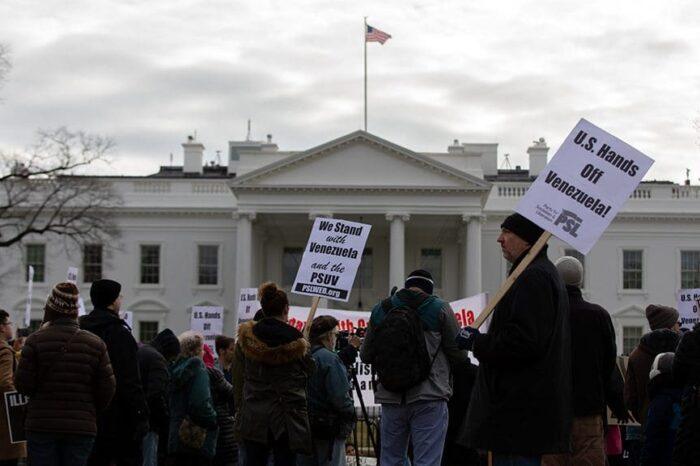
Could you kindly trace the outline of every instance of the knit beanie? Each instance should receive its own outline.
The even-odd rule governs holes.
[[[121,291],[121,284],[115,281],[107,279],[101,279],[92,283],[90,291],[90,295],[93,306],[97,308],[105,308],[116,301]]]
[[[514,213],[507,217],[501,225],[501,229],[506,229],[514,233],[519,237],[531,245],[533,245],[539,238],[544,231],[543,229],[525,217],[518,213]]]
[[[180,352],[180,344],[178,338],[170,329],[166,328],[155,336],[151,343],[152,346],[157,349],[166,360],[173,360]]]
[[[78,298],[79,292],[75,284],[68,282],[62,282],[55,285],[48,296],[44,309],[44,321],[49,322],[59,318],[77,318],[78,314]]]
[[[555,263],[555,265],[560,276],[565,285],[574,286],[580,288],[583,282],[583,266],[579,260],[571,256],[565,256],[558,259]]]
[[[413,271],[409,275],[405,281],[404,287],[407,288],[415,287],[420,289],[429,295],[433,294],[434,283],[432,275],[428,271],[421,269]]]
[[[679,321],[679,314],[677,310],[667,306],[652,304],[646,308],[646,317],[649,323],[651,330],[664,329],[670,329]]]

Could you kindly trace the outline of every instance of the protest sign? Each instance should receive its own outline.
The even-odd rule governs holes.
[[[451,302],[450,304],[460,327],[471,326],[486,307],[488,299],[486,293],[482,293],[477,295]],[[481,333],[487,333],[490,320],[483,324],[480,329]],[[478,365],[478,361],[474,356],[471,350],[468,353],[469,357],[473,364]]]
[[[681,328],[692,329],[700,320],[700,288],[694,289],[682,289],[677,292],[677,308],[680,318]]]
[[[355,277],[371,227],[370,225],[335,219],[318,217],[315,221],[292,289],[293,293],[348,302]]]
[[[29,398],[15,391],[4,392],[4,397],[5,413],[7,421],[10,443],[14,444],[26,441],[25,429],[24,426],[26,414],[26,410]]]
[[[78,277],[78,269],[75,267],[68,267],[67,272],[67,276],[66,281],[77,285]]]
[[[223,307],[217,306],[192,306],[191,330],[201,333],[204,337],[204,342],[216,355],[215,348],[215,337],[222,334],[223,330]]]
[[[31,306],[33,285],[34,271],[34,267],[30,265],[28,268],[28,281],[27,298],[25,310],[24,323],[25,328],[28,328],[30,326],[31,314]]]
[[[257,297],[257,288],[242,288],[239,293],[238,314],[238,323],[244,322],[253,319],[256,313],[261,307]]]
[[[655,161],[629,145],[582,118],[517,205],[515,210],[584,254],[588,253]]]

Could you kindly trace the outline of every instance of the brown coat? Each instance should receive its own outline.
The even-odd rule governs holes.
[[[67,318],[56,320],[29,336],[23,348],[15,379],[16,390],[30,397],[25,427],[30,432],[60,433],[95,436],[97,431],[96,414],[107,407],[115,392],[115,380],[105,344],[98,337],[87,331],[79,329],[77,320]]]
[[[679,334],[668,329],[657,329],[643,336],[639,345],[630,353],[624,389],[624,395],[626,407],[641,424],[645,423],[649,401],[647,389],[651,367],[655,358],[659,353],[668,352],[675,352],[679,339]]]
[[[26,450],[25,443],[10,444],[9,432],[4,399],[4,393],[10,391],[14,391],[13,376],[15,365],[15,355],[13,350],[6,341],[0,339],[0,461],[26,457]]]

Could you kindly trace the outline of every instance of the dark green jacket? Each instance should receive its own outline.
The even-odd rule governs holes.
[[[234,391],[236,395],[236,429],[240,439],[266,444],[270,432],[277,440],[286,433],[288,437],[289,447],[295,452],[310,453],[311,440],[307,406],[306,389],[309,376],[313,373],[315,365],[309,353],[309,344],[297,330],[285,323],[268,317],[258,322],[245,322],[239,327],[234,364]]]
[[[209,375],[201,358],[194,357],[177,359],[170,368],[171,377],[170,394],[170,410],[171,414],[168,447],[168,453],[173,454],[180,452],[196,453],[208,458],[213,458],[215,454],[218,433],[217,416],[213,406],[210,390]],[[194,451],[180,443],[178,433],[181,425],[185,417],[189,417],[191,421],[207,430],[206,438],[203,447],[198,451]]]

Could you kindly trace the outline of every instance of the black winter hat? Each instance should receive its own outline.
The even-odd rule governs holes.
[[[432,275],[427,271],[422,269],[418,269],[410,273],[408,277],[406,278],[404,287],[407,288],[415,287],[420,289],[429,295],[433,294],[434,283]]]
[[[116,301],[120,294],[121,290],[121,284],[115,281],[107,279],[101,279],[92,283],[90,291],[90,297],[94,307],[104,308],[110,305]]]
[[[151,343],[151,345],[161,353],[166,360],[173,360],[180,352],[180,343],[178,337],[170,329],[166,328],[155,336]]]
[[[531,245],[533,245],[539,238],[544,231],[543,229],[525,217],[518,213],[514,213],[507,217],[501,225],[501,229],[506,229],[514,233],[519,237]]]

